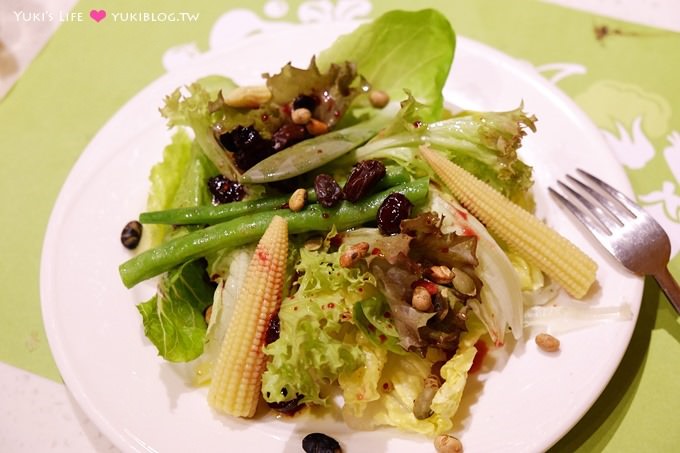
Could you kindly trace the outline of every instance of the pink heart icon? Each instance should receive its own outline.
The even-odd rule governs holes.
[[[107,14],[105,10],[93,10],[95,9],[91,10],[89,14],[92,19],[98,23],[105,18]]]

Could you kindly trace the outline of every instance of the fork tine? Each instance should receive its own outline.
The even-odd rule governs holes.
[[[567,174],[567,178],[586,192],[601,205],[607,213],[609,215],[615,220],[618,226],[622,226],[624,222],[620,219],[631,219],[636,216],[628,210],[616,200],[610,199],[591,187]]]
[[[548,189],[550,194],[569,211],[588,229],[593,236],[601,242],[605,243],[605,238],[611,234],[603,225],[595,221],[593,218],[578,207],[568,199],[550,187]]]
[[[604,226],[604,230],[603,233],[609,235],[615,229],[622,225],[614,215],[605,208],[596,205],[578,192],[560,181],[556,181],[559,185],[572,196],[580,202],[592,216]],[[575,180],[568,175],[567,178],[578,183],[579,181]],[[590,193],[585,187],[584,190]]]
[[[640,206],[624,194],[605,182],[599,178],[579,168],[577,172],[586,177],[614,198],[629,211],[630,214],[635,217],[643,217],[647,216]]]

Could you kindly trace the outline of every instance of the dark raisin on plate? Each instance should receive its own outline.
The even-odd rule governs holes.
[[[341,453],[342,451],[339,443],[333,438],[322,433],[311,433],[303,438],[302,444],[303,450],[307,453]]]
[[[142,224],[135,220],[134,220],[127,223],[123,229],[121,233],[121,242],[126,248],[131,249],[135,249],[138,245],[140,241],[143,229]]]

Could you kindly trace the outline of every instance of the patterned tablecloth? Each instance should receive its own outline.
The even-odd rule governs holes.
[[[202,0],[188,3],[172,0],[153,2],[83,0],[72,10],[47,10],[19,2],[7,2],[0,6],[0,39],[41,23],[48,28],[61,21],[60,27],[11,90],[0,101],[0,148],[4,160],[0,168],[0,274],[3,278],[0,305],[0,362],[61,382],[43,331],[38,290],[41,245],[51,208],[71,166],[100,127],[134,94],[165,72],[186,65],[203,52],[252,33],[288,24],[371,18],[389,9],[415,9],[414,3],[401,0],[336,0],[302,1],[272,0],[217,2]],[[574,99],[599,128],[629,177],[638,201],[661,222],[671,237],[674,258],[669,268],[680,278],[680,88],[680,34],[666,29],[640,25],[546,3],[519,0],[467,2],[456,0],[447,2],[421,1],[416,8],[436,7],[448,16],[458,34],[481,41],[529,64]],[[680,444],[680,431],[674,417],[680,407],[680,324],[677,316],[651,279],[645,285],[643,305],[631,344],[608,388],[577,426],[553,448],[557,451],[671,451]],[[0,41],[0,78],[11,65]],[[0,429],[0,451],[4,441],[17,448],[8,430]],[[675,7],[676,23],[680,25],[680,11]]]

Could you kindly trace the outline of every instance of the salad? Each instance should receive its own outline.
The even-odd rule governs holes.
[[[532,170],[517,154],[526,131],[535,131],[536,118],[519,108],[504,112],[473,112],[446,105],[442,93],[455,53],[455,34],[445,17],[430,9],[415,12],[391,11],[345,35],[301,69],[288,64],[275,74],[263,74],[263,86],[239,86],[223,76],[205,77],[168,95],[160,112],[175,131],[161,161],[151,169],[147,209],[123,231],[123,244],[138,251],[119,267],[121,278],[127,288],[156,277],[158,293],[138,306],[146,335],[166,361],[190,363],[196,386],[209,386],[208,402],[217,412],[253,418],[259,406],[288,414],[340,404],[344,421],[359,430],[390,426],[435,437],[450,432],[468,375],[485,344],[502,347],[508,335],[522,339],[525,307],[547,303],[562,288],[575,298],[584,298],[595,279],[596,263],[532,215]]]

